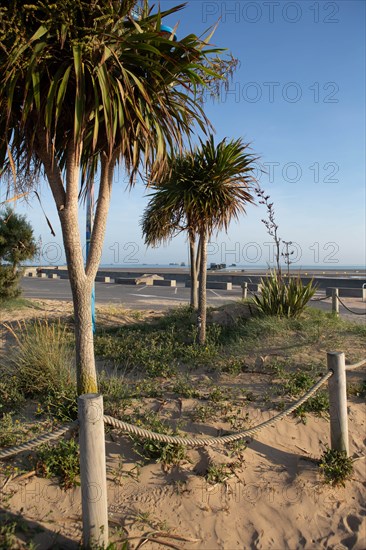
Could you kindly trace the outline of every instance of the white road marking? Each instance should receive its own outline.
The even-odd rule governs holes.
[[[219,298],[222,298],[222,296],[217,293],[213,290],[211,289],[207,289],[209,290]]]
[[[137,292],[139,292],[147,287],[147,285],[142,286],[140,289],[137,289]]]
[[[187,299],[181,298],[177,298],[161,296],[151,295],[135,294],[131,293],[130,296],[135,296],[147,298],[155,298],[163,300],[173,300],[184,301],[188,301]]]

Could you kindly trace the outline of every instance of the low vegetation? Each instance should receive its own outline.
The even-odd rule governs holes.
[[[227,308],[210,311],[206,346],[199,346],[195,313],[184,307],[145,319],[142,315],[132,317],[124,324],[99,326],[95,340],[96,353],[99,361],[99,390],[104,394],[105,413],[160,433],[182,434],[194,426],[200,431],[214,436],[244,429],[255,424],[257,419],[251,418],[251,404],[261,411],[283,409],[306,392],[326,371],[325,352],[330,349],[343,349],[351,361],[359,359],[366,336],[366,326],[349,323],[319,310],[307,309],[298,317],[249,316],[247,304],[235,304],[232,312]],[[6,345],[11,352],[0,357],[0,447],[9,447],[50,429],[54,423],[72,420],[77,417],[75,372],[72,348],[72,325],[59,320],[37,320],[6,325]],[[35,451],[32,466],[39,475],[58,478],[61,485],[66,489],[78,483],[78,445],[75,439],[60,441],[55,445],[44,445]],[[159,462],[166,472],[189,461],[187,451],[183,446],[130,437],[130,448],[139,463]],[[208,483],[221,483],[234,472],[237,462],[242,463],[247,441],[240,441],[227,448],[228,456],[234,458],[231,464],[212,463],[206,475]],[[321,390],[294,413],[305,423],[309,414],[326,415],[328,408],[327,390]],[[338,483],[338,471],[345,471],[340,457],[324,456],[321,468],[327,480]],[[349,384],[348,395],[355,399],[365,394],[363,382]],[[219,322],[223,312],[226,323]]]
[[[353,460],[349,457],[347,455],[345,451],[341,451],[333,450],[328,448],[324,452],[320,460],[319,467],[325,479],[325,482],[334,486],[339,486],[337,485],[345,486],[345,482],[350,479],[353,472]]]
[[[319,378],[319,375],[324,374],[324,365],[311,364],[302,369],[290,370],[286,370],[286,364],[276,363],[271,367],[278,378],[276,386],[278,386],[278,394],[285,397],[295,398],[297,399],[309,391],[311,387],[315,385]],[[327,389],[320,389],[303,404],[295,410],[293,414],[301,419],[306,424],[307,413],[313,413],[317,416],[327,416],[329,409],[329,397]],[[280,409],[288,406],[288,401],[283,400],[279,404]]]
[[[73,438],[67,441],[61,440],[55,445],[49,444],[40,445],[36,452],[36,457],[34,461],[37,475],[48,478],[58,477],[62,488],[67,489],[79,484],[79,447],[77,441]]]

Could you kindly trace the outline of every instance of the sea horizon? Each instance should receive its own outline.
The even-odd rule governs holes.
[[[168,264],[164,263],[135,263],[115,264],[102,263],[99,265],[99,269],[137,269],[146,268],[150,269],[154,268],[169,269],[189,269],[191,264],[182,262],[178,263],[173,262]],[[302,265],[290,266],[290,271],[296,272],[297,271],[311,270],[322,271],[343,271],[347,270],[358,271],[366,271],[366,265],[354,264],[331,265],[327,264],[304,264]],[[258,265],[249,264],[231,264],[219,270],[224,271],[246,270],[250,271],[261,270],[275,269],[275,265],[266,265],[262,264]],[[46,268],[57,267],[67,267],[66,263],[49,264],[24,262],[22,267],[42,267]],[[282,272],[286,272],[288,268],[286,265],[281,265]],[[208,263],[208,269],[210,264],[215,262]]]
[[[167,269],[176,269],[189,268],[190,264],[186,263],[183,265],[179,263],[172,263],[168,264],[162,263],[139,263],[137,264],[100,264],[100,268],[128,269],[129,268],[152,268],[157,267]],[[290,271],[295,271],[307,269],[328,271],[331,270],[337,271],[342,270],[366,270],[366,265],[323,265],[315,264],[317,265],[305,264],[306,265],[290,266]],[[231,264],[220,270],[222,271],[229,270],[231,271],[236,269],[257,270],[272,269],[276,267],[273,265],[265,265]],[[287,271],[287,266],[282,266],[282,271]]]

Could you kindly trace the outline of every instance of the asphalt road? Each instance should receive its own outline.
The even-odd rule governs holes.
[[[188,304],[190,299],[190,289],[180,285],[176,287],[163,287],[140,285],[135,286],[110,283],[102,283],[96,282],[95,287],[96,304],[122,304],[125,308],[146,310],[152,308],[159,309],[167,309],[175,305],[184,304]],[[51,279],[29,278],[24,277],[21,282],[24,297],[29,298],[68,301],[72,299],[69,281],[64,279]],[[237,290],[227,291],[208,290],[208,301],[209,305],[221,305],[230,301],[237,301],[241,296],[241,290],[238,286]]]
[[[96,304],[120,304],[129,309],[146,310],[152,309],[159,310],[164,310],[180,304],[188,304],[190,297],[190,289],[178,284],[175,288],[140,285],[136,286],[97,282],[95,286]],[[69,281],[64,279],[52,279],[30,278],[24,277],[21,282],[23,294],[26,298],[72,301]],[[241,299],[242,292],[240,287],[233,287],[232,291],[214,290],[209,289],[207,293],[209,306],[218,306]],[[351,314],[340,304],[340,315],[350,320],[361,323],[366,323],[366,315],[360,315],[366,312],[366,303],[357,298],[342,298],[345,304],[359,315]],[[312,302],[311,306],[327,311],[331,311],[331,299],[326,301]],[[325,293],[319,292],[315,297],[323,297]]]

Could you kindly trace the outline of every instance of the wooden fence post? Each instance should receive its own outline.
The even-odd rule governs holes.
[[[339,315],[339,302],[338,298],[339,294],[339,290],[338,288],[334,288],[333,290],[332,288],[332,312],[335,313],[337,314],[335,315]]]
[[[333,371],[333,375],[328,380],[329,399],[330,405],[329,409],[330,415],[330,426],[331,446],[332,450],[345,451],[348,457],[349,455],[348,420],[347,411],[346,373],[345,362],[345,354],[336,352],[327,352],[327,363],[328,369]]]
[[[78,397],[79,437],[80,451],[80,468],[82,503],[83,543],[87,549],[97,544],[105,548],[108,544],[108,516],[106,470],[104,425],[103,414],[103,396],[99,394],[86,394]]]
[[[242,286],[242,298],[243,300],[247,299],[248,285],[248,283],[247,282],[243,282],[241,286]]]

